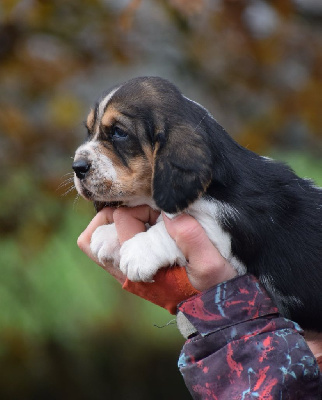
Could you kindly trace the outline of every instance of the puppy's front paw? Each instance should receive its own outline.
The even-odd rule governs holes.
[[[157,271],[162,265],[160,265],[160,260],[157,260],[150,248],[147,242],[147,236],[145,232],[143,232],[130,239],[123,244],[120,251],[120,269],[132,282],[138,281],[151,282],[153,281],[153,277]]]
[[[100,263],[105,264],[112,261],[114,266],[117,267],[120,261],[120,244],[118,238],[116,229],[114,224],[112,224],[99,226],[92,235],[90,247],[92,252],[97,258]]]
[[[159,234],[164,228],[155,226],[146,232],[140,233],[123,244],[120,251],[120,270],[132,281],[136,281],[153,282],[153,277],[160,268],[167,267],[177,264],[183,266],[187,263],[182,253],[168,234],[163,236]]]

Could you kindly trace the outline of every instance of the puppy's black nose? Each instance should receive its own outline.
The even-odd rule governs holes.
[[[77,177],[82,180],[83,179],[85,178],[90,168],[90,165],[87,160],[83,159],[81,159],[76,161],[75,161],[72,166],[73,170],[74,170]]]

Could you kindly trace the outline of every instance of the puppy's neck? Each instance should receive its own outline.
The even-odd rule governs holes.
[[[148,196],[133,196],[129,199],[121,202],[125,205],[129,207],[135,207],[141,205],[147,205],[153,209],[155,210],[159,210],[159,209],[152,198]]]

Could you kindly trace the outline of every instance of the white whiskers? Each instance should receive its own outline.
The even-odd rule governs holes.
[[[63,197],[67,196],[69,193],[75,189],[74,178],[74,174],[72,173],[68,173],[63,176],[63,177],[67,177],[67,178],[63,180],[60,184],[57,189],[57,191],[64,190],[64,192],[60,195]]]
[[[77,193],[73,203],[73,210],[76,210],[80,196],[78,193]]]

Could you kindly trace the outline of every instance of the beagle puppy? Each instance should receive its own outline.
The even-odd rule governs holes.
[[[107,205],[135,206],[145,204],[171,215],[187,212],[198,220],[211,240],[225,258],[235,267],[239,274],[250,273],[256,276],[274,299],[283,315],[299,323],[304,328],[322,332],[322,191],[309,180],[300,178],[287,166],[256,154],[244,148],[234,141],[204,107],[186,97],[170,81],[157,77],[139,77],[113,88],[101,97],[87,118],[86,126],[88,133],[86,142],[77,149],[74,160],[75,186],[83,197],[94,202],[97,211]],[[186,261],[183,255],[167,232],[161,215],[157,224],[127,241],[120,248],[114,224],[99,227],[92,236],[91,249],[102,264],[111,259],[132,281],[151,281],[158,269],[175,264],[184,266]]]

